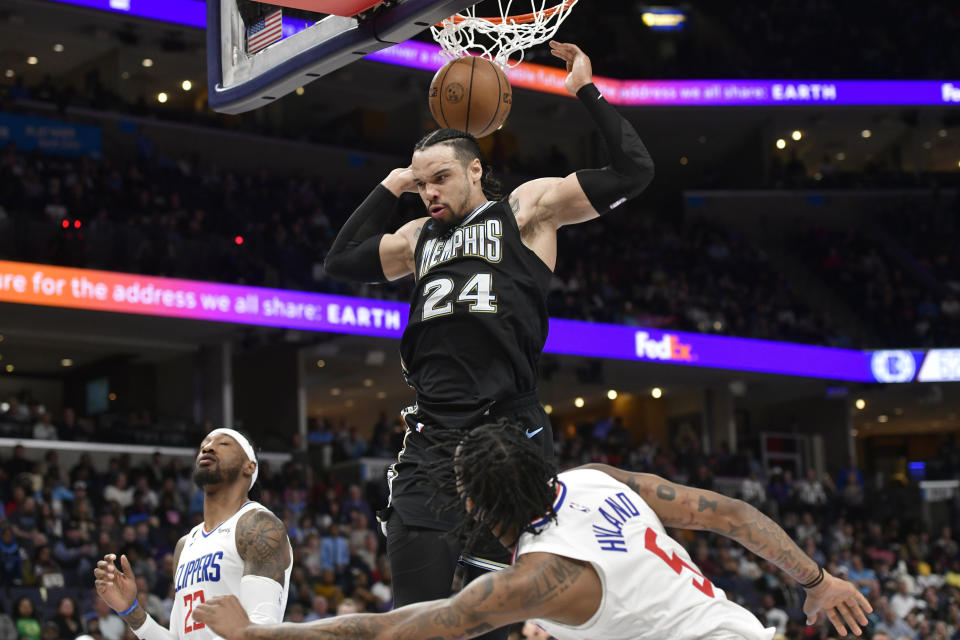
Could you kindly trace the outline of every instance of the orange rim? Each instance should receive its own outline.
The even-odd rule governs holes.
[[[534,22],[537,18],[537,12],[511,16],[505,18],[497,17],[478,17],[473,19],[488,21],[493,24],[502,24],[505,22],[517,24],[524,24]],[[577,0],[565,0],[564,2],[541,12],[543,16],[549,18],[562,10],[568,9]],[[468,19],[458,14],[450,17],[455,24],[459,24]],[[443,23],[438,23],[436,26],[440,27]]]

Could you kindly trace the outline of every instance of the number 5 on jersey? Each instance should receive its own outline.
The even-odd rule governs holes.
[[[492,292],[492,273],[477,273],[465,284],[457,296],[456,301],[469,303],[468,311],[479,313],[497,313],[496,297]],[[454,284],[453,279],[444,277],[433,280],[425,284],[423,294],[427,298],[424,303],[422,311],[422,319],[427,320],[431,318],[452,314],[454,301],[445,300],[453,290]]]
[[[204,623],[200,622],[195,622],[191,619],[194,606],[204,603],[204,594],[201,589],[191,594],[184,594],[184,604],[186,611],[184,618],[184,633],[189,633],[195,630],[201,629],[205,627]]]

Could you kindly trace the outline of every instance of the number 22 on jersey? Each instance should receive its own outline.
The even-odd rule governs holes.
[[[204,623],[200,622],[193,622],[192,617],[194,605],[204,604],[204,593],[201,589],[191,594],[186,594],[183,596],[184,600],[184,604],[186,611],[184,618],[184,633],[189,633],[195,630],[201,629],[205,627]]]
[[[497,313],[496,298],[492,291],[492,273],[476,273],[462,288],[454,301],[448,298],[454,288],[454,282],[451,278],[443,277],[430,281],[424,285],[423,294],[426,298],[422,311],[422,319],[427,320],[432,318],[452,314],[454,302],[463,302],[469,304],[468,308],[469,312],[484,313]]]

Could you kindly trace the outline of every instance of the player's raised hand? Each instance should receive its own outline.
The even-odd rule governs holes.
[[[418,193],[418,186],[415,178],[413,174],[412,167],[410,166],[403,168],[397,168],[391,171],[385,179],[380,183],[393,193],[398,196],[405,192]]]
[[[549,44],[552,55],[565,61],[568,75],[565,81],[565,86],[568,92],[574,95],[585,85],[592,82],[592,66],[589,58],[577,45],[550,40]]]
[[[125,555],[121,555],[120,559],[122,571],[115,567],[116,554],[106,554],[103,559],[97,562],[97,566],[94,570],[96,591],[103,600],[115,611],[125,611],[132,606],[137,597],[136,580],[129,562]]]
[[[807,617],[807,625],[816,624],[822,613],[831,622],[840,636],[847,635],[846,625],[854,635],[861,635],[863,626],[869,624],[866,614],[874,611],[869,602],[853,584],[824,572],[824,579],[822,583],[807,591],[803,610]]]
[[[243,637],[245,628],[251,624],[243,607],[235,596],[220,596],[212,598],[194,608],[193,613],[193,619],[211,628],[215,634],[227,640],[239,639]]]

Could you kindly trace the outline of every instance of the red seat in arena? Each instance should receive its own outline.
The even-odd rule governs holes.
[[[382,0],[269,0],[269,4],[282,6],[320,13],[349,17],[370,9],[382,2]]]

